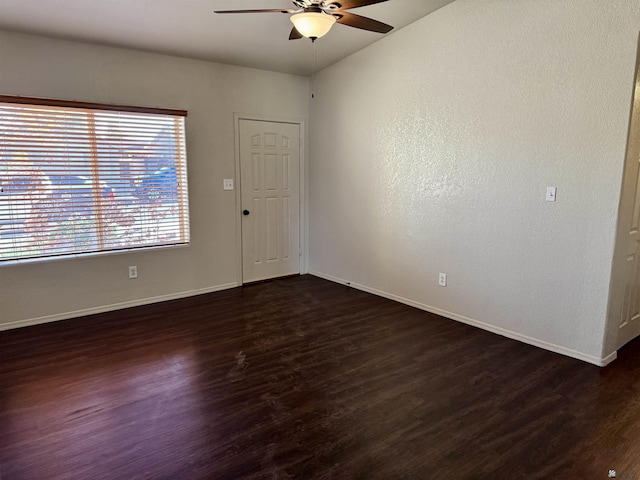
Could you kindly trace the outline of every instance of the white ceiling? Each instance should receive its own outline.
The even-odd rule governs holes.
[[[309,39],[289,41],[288,37],[292,26],[288,15],[277,13],[226,15],[215,15],[212,10],[271,8],[293,8],[291,0],[0,0],[0,29],[168,54],[295,74],[309,75],[313,67],[313,47]],[[383,35],[336,24],[328,34],[316,42],[317,70],[324,68],[380,39]],[[454,0],[390,0],[387,2],[351,10],[351,12],[370,17],[394,26],[396,30],[415,21]]]

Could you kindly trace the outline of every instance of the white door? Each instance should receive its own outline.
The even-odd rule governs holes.
[[[619,275],[624,284],[624,302],[622,306],[617,337],[617,348],[622,346],[640,334],[640,190],[639,186],[640,182],[640,55],[638,67],[627,150],[627,154],[619,215],[618,236],[619,248],[624,250],[625,256],[614,269],[614,275]]]
[[[638,183],[638,175],[640,172],[639,163],[637,159],[635,162],[635,190],[632,221],[631,225],[626,233],[626,261],[624,275],[625,281],[624,300],[618,333],[617,349],[640,334],[640,224],[639,219],[640,207]]]
[[[239,124],[242,227],[242,267],[243,283],[300,273],[300,124],[294,124],[240,119]]]

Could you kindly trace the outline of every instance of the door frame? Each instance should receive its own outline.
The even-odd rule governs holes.
[[[307,138],[306,121],[302,118],[271,115],[234,113],[235,173],[235,207],[236,253],[236,276],[238,285],[243,285],[242,223],[242,208],[241,195],[242,191],[240,161],[240,120],[248,120],[277,123],[298,124],[300,133],[300,177],[299,181],[300,189],[299,199],[300,207],[299,237],[300,247],[300,274],[308,274],[308,188],[308,171],[306,163],[307,151],[306,136]]]

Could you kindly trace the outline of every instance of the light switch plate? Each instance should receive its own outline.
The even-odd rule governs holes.
[[[546,196],[546,201],[549,202],[555,202],[556,200],[556,187],[547,187]]]
[[[234,188],[234,180],[232,179],[224,179],[223,182],[223,186],[224,190],[233,190]]]

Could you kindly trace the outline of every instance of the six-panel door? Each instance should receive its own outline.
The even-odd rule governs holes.
[[[282,123],[241,119],[239,123],[241,186],[243,283],[300,273],[300,133],[298,124]]]

